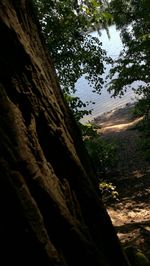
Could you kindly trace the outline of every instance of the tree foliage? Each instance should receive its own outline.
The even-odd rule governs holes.
[[[109,61],[104,50],[102,49],[100,40],[90,34],[90,30],[97,29],[101,27],[105,28],[111,19],[111,15],[104,10],[107,4],[107,1],[91,0],[90,1],[84,0],[80,1],[76,0],[60,0],[56,1],[48,0],[34,0],[38,12],[38,16],[47,44],[50,53],[54,61],[55,66],[60,83],[65,94],[75,93],[75,83],[83,74],[87,80],[88,79],[90,85],[98,92],[101,90],[103,83],[101,76],[104,72],[104,62]],[[74,106],[76,109],[86,107],[78,98],[73,98],[70,103],[70,107]]]
[[[111,81],[109,85],[109,90],[115,94],[113,95],[123,95],[127,88],[128,87],[134,88],[133,83],[135,81],[143,81],[139,85],[135,90],[136,93],[142,95],[146,93],[149,89],[150,80],[149,76],[150,68],[150,0],[141,0],[137,1],[133,0],[125,0],[127,1],[119,0],[112,0],[110,4],[109,11],[113,14],[114,20],[121,32],[122,41],[124,46],[124,48],[120,55],[119,59],[113,62],[113,67],[110,72],[110,77]]]

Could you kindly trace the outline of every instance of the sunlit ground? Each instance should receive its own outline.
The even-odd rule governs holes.
[[[99,129],[99,132],[103,133],[108,132],[118,132],[131,128],[135,126],[141,121],[143,120],[143,117],[139,117],[141,118],[137,118],[132,121],[133,122],[123,123],[112,125],[110,124],[113,122],[109,121],[111,122],[105,122],[101,124],[101,129]],[[117,120],[116,122],[118,122]]]

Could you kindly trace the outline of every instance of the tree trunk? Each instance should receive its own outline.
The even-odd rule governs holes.
[[[30,0],[0,0],[0,31],[1,35],[0,48],[0,206],[1,210],[0,229],[1,252],[0,261],[1,265],[10,265],[21,266],[34,265],[38,266],[57,265],[78,266],[76,265],[93,266],[128,265],[126,261],[108,215],[100,199],[97,182],[88,158],[83,146],[80,134],[74,120],[65,103],[57,81],[55,72],[41,36]]]

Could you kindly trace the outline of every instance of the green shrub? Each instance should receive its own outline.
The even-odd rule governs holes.
[[[107,174],[115,165],[117,160],[116,159],[116,147],[114,144],[110,143],[109,143],[101,138],[101,136],[97,135],[99,136],[88,138],[87,138],[84,140],[85,146],[92,160],[96,170],[97,175],[103,174]]]
[[[144,119],[140,124],[138,127],[139,129],[142,133],[142,137],[140,143],[139,141],[139,145],[144,154],[146,160],[150,161],[150,120],[148,119]]]
[[[92,138],[92,139],[99,136],[96,130],[95,126],[89,123],[88,124],[84,124],[84,125],[80,123],[79,125],[82,135],[83,139],[87,138],[89,138],[87,139]]]
[[[107,175],[113,168],[116,164],[117,160],[116,155],[116,145],[112,143],[109,143],[101,138],[101,135],[98,134],[95,126],[90,124],[82,125],[81,123],[80,127],[82,134],[85,146],[92,161],[96,172],[96,174],[99,180],[99,188],[101,192],[102,197],[105,202],[109,200],[114,200],[118,199],[118,194],[114,185],[106,180]]]
[[[144,154],[146,160],[150,161],[150,136],[144,136],[146,137],[142,140],[140,146],[141,144],[141,148]]]
[[[138,117],[141,116],[145,116],[145,118],[146,120],[150,118],[150,94],[149,90],[146,90],[144,93],[143,97],[137,101],[136,105],[135,103],[133,114]]]

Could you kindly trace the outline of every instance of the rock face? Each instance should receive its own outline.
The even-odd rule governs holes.
[[[1,213],[0,224],[0,234],[1,250],[0,263],[5,266],[10,264],[18,266],[37,265],[35,266],[60,265],[74,266],[81,265],[87,266],[110,265],[128,265],[122,252],[117,238],[109,218],[101,202],[96,179],[93,174],[91,165],[83,147],[81,138],[73,118],[65,104],[59,87],[54,69],[39,31],[32,6],[30,0],[0,0],[0,30],[1,34],[0,51],[0,209]]]

